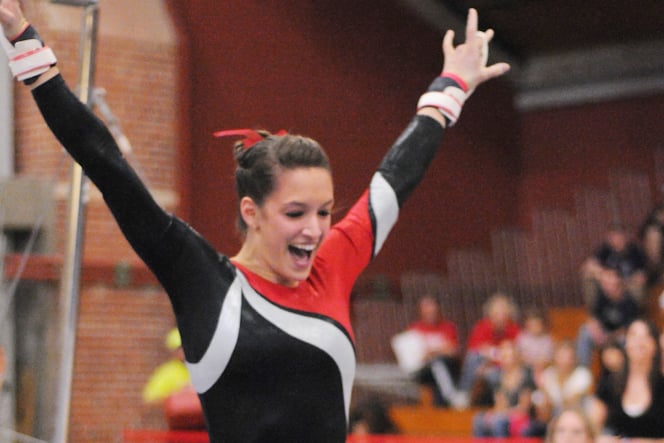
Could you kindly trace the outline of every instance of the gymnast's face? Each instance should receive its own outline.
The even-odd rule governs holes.
[[[274,189],[261,206],[253,205],[253,211],[248,219],[248,238],[253,243],[252,270],[271,281],[288,286],[295,286],[309,275],[314,259],[323,240],[329,231],[331,222],[331,213],[334,201],[333,196],[333,184],[330,170],[318,167],[302,167],[282,170],[277,176]]]

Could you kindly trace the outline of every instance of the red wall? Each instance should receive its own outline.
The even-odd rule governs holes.
[[[573,202],[573,192],[581,186],[606,188],[610,171],[631,170],[650,174],[652,183],[656,183],[656,150],[664,147],[664,126],[661,119],[664,114],[664,95],[606,102],[524,114],[521,118],[523,173],[519,194],[521,219],[525,219],[534,207],[569,207]],[[660,196],[662,192],[652,188],[653,196]]]
[[[212,132],[221,128],[264,127],[274,131],[283,128],[318,139],[329,153],[335,173],[337,208],[347,209],[366,186],[381,157],[412,116],[417,99],[441,68],[441,37],[389,1],[377,7],[374,3],[348,0],[312,2],[302,1],[286,2],[201,0],[197,2],[171,2],[191,42],[191,118],[191,223],[224,253],[233,254],[239,245],[234,229],[235,205],[231,140],[214,140]],[[396,276],[408,269],[445,270],[444,251],[452,246],[487,245],[489,233],[487,226],[512,223],[516,212],[515,194],[519,169],[514,112],[511,103],[512,91],[506,81],[495,81],[478,89],[465,109],[460,124],[447,134],[447,139],[423,184],[407,204],[393,235],[371,270]]]

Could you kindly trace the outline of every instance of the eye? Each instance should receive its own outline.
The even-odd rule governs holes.
[[[330,216],[331,212],[330,210],[325,209],[323,210],[318,211],[318,215],[321,217],[326,217]]]
[[[302,211],[287,211],[285,215],[290,218],[298,218],[303,216],[304,212]]]

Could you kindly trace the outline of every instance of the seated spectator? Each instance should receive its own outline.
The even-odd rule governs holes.
[[[544,370],[538,384],[538,391],[542,396],[540,408],[550,415],[556,416],[566,409],[572,408],[583,409],[593,384],[593,377],[588,368],[577,364],[574,344],[568,340],[564,340],[556,344],[552,364]]]
[[[638,304],[624,286],[623,281],[616,270],[611,268],[604,268],[600,274],[600,285],[594,298],[588,307],[590,318],[579,330],[577,341],[577,355],[579,363],[587,367],[591,364],[594,349],[602,346],[612,340],[622,341],[626,326],[638,316],[640,309]]]
[[[661,282],[662,275],[664,271],[664,205],[659,204],[655,207],[646,218],[639,231],[639,238],[641,242],[646,261],[647,284],[651,286]]]
[[[592,303],[592,299],[596,294],[595,288],[600,283],[602,271],[607,268],[615,269],[624,281],[626,287],[639,304],[645,296],[646,272],[646,257],[640,245],[630,239],[623,225],[615,222],[607,226],[606,238],[594,252],[591,256],[586,259],[582,265],[581,270],[584,292],[588,303]]]
[[[349,434],[354,436],[377,435],[399,434],[398,428],[389,416],[386,406],[379,400],[375,398],[370,398],[355,406],[351,409],[349,417]]]
[[[595,443],[596,433],[592,423],[584,412],[579,409],[570,408],[563,410],[552,419],[548,424],[546,438],[544,443]]]
[[[515,340],[521,331],[515,320],[516,314],[516,307],[508,296],[501,292],[495,292],[486,302],[484,306],[484,316],[474,324],[470,332],[465,356],[459,383],[460,390],[470,394],[481,370],[482,372],[486,366],[490,367],[496,364],[497,346],[504,340]]]
[[[625,360],[624,350],[622,345],[616,341],[610,341],[600,348],[599,355],[600,370],[599,373],[598,381],[601,385],[603,378],[615,378],[622,371]],[[612,383],[612,381],[608,381],[608,383]]]
[[[457,328],[454,323],[444,318],[439,301],[435,296],[426,293],[418,301],[418,319],[408,326],[406,331],[410,337],[409,352],[419,348],[414,365],[417,369],[411,374],[421,384],[432,388],[434,404],[438,406],[447,406],[452,405],[459,408],[465,407],[467,403],[457,392],[454,379],[458,376],[459,360],[459,349]]]
[[[145,404],[160,406],[164,412],[165,418],[170,429],[205,429],[205,424],[202,409],[198,396],[191,383],[189,373],[184,362],[184,355],[181,344],[181,338],[178,330],[174,328],[166,335],[166,346],[172,354],[172,358],[155,369],[144,387],[142,395]]]
[[[488,372],[486,376],[493,398],[493,405],[487,410],[476,413],[473,418],[472,433],[473,437],[501,437],[530,436],[529,431],[532,424],[531,414],[532,410],[531,396],[535,388],[530,370],[522,363],[515,344],[513,340],[503,340],[498,347],[498,366],[496,370]]]
[[[540,309],[530,308],[524,312],[523,321],[523,328],[517,337],[516,341],[517,347],[524,363],[532,369],[535,380],[538,380],[542,372],[551,362],[553,355],[554,345],[553,338],[549,332],[547,319],[544,313]]]
[[[602,429],[605,436],[597,440],[603,443],[624,441],[641,442],[664,442],[664,378],[660,369],[662,354],[659,342],[659,332],[654,325],[642,319],[637,319],[628,326],[626,334],[624,349],[626,358],[622,368],[616,377],[608,377],[601,380],[597,388],[591,416],[595,419],[598,429]]]

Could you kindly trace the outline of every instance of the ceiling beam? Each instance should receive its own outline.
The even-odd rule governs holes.
[[[515,83],[517,92],[515,102],[517,109],[524,111],[548,107],[554,107],[657,93],[664,94],[664,40],[615,45],[574,51],[556,54],[531,57],[524,65]]]

